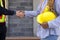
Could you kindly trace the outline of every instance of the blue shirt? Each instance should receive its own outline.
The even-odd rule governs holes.
[[[55,8],[57,14],[59,15],[57,18],[51,21],[48,22],[49,28],[46,29],[44,29],[41,27],[40,24],[38,24],[37,36],[41,38],[46,38],[47,36],[49,36],[49,35],[60,35],[60,0],[55,0],[55,2],[54,5],[55,7],[54,8]],[[44,2],[42,3],[42,5],[41,5],[41,2],[36,11],[25,11],[25,17],[36,17],[38,14],[41,13],[44,9],[48,1],[48,0],[44,0]],[[40,6],[41,5],[41,6]]]

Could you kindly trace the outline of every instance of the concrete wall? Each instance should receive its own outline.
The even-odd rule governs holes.
[[[7,34],[10,38],[10,36],[16,37],[14,36],[34,36],[33,33],[33,18],[19,18],[15,15],[11,16],[8,16],[8,29]],[[8,0],[8,9],[15,10],[33,10],[33,0]],[[11,3],[11,1],[12,1],[12,2]]]
[[[33,32],[36,37],[36,35],[38,25],[36,21],[36,20],[35,16],[34,18],[33,21],[34,19],[33,26]],[[41,0],[33,0],[33,10],[36,10],[38,5],[40,1]],[[6,8],[8,8],[8,0],[6,0]],[[7,18],[7,22],[6,23],[8,24],[8,16]],[[8,26],[9,25],[7,25],[7,26]]]

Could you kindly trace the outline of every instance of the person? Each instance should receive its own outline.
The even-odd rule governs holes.
[[[6,26],[6,22],[5,19],[6,19],[5,15],[15,15],[15,14],[20,12],[18,11],[16,11],[5,9],[5,7],[2,7],[1,3],[3,2],[3,4],[5,4],[4,1],[5,0],[0,0],[0,40],[5,40],[7,30]],[[4,6],[5,5],[3,5],[3,6]]]
[[[56,19],[53,20],[46,23],[44,23],[40,25],[40,24],[38,24],[39,25],[37,28],[39,29],[37,30],[37,36],[40,38],[40,40],[57,40],[60,35],[60,0],[54,0],[54,10],[55,10],[57,16]],[[35,17],[40,14],[39,13],[41,13],[44,9],[47,4],[49,0],[45,0],[43,1],[42,5],[41,5],[41,2],[36,11],[22,11],[20,13],[16,14],[17,16],[19,16],[19,17]],[[40,0],[41,1],[41,0]],[[51,1],[52,1],[52,0]],[[41,5],[41,6],[40,5]],[[22,16],[21,16],[22,15]]]

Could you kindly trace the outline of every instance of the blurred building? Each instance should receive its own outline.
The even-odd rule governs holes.
[[[8,30],[7,33],[7,37],[12,37],[25,36],[31,36],[29,37],[33,36],[32,37],[36,36],[36,33],[38,24],[36,22],[36,18],[35,17],[31,18],[23,18],[21,19],[19,18],[15,15],[11,16],[7,16],[7,23],[6,21],[8,29],[6,30]],[[38,5],[40,1],[41,0],[6,0],[6,8],[13,10],[36,10]]]

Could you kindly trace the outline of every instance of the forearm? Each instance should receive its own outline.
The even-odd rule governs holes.
[[[4,8],[0,6],[0,15],[4,14],[5,15],[13,15],[17,12],[15,11],[9,10]]]
[[[37,11],[24,11],[25,13],[25,17],[34,17],[38,15],[40,13]]]

